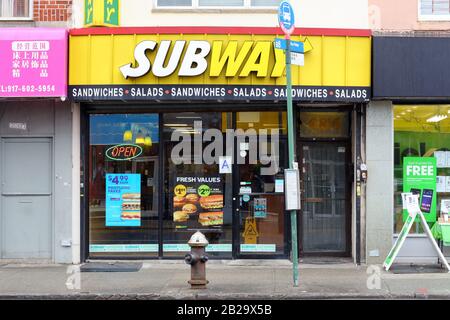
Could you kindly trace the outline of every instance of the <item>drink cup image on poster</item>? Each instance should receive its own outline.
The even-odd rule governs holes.
[[[111,227],[117,226],[136,227],[141,226],[141,174],[106,174],[106,226]]]
[[[189,176],[175,176],[174,181],[172,205],[173,215],[173,220],[176,224],[176,228],[180,229],[183,228],[202,229],[211,227],[216,228],[220,228],[223,224],[223,210],[224,206],[223,187],[221,176],[205,176],[201,177]]]
[[[403,192],[411,192],[419,197],[419,206],[425,217],[427,222],[436,222],[436,200],[437,202],[436,192],[437,176],[436,178],[437,169],[435,157],[405,157],[403,160]],[[407,210],[403,210],[403,220],[406,221],[408,214]]]

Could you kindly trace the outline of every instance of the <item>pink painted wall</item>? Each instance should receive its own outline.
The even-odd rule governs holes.
[[[418,30],[443,31],[450,30],[450,21],[418,21],[418,0],[369,0],[369,25],[372,30],[387,31],[405,31]]]

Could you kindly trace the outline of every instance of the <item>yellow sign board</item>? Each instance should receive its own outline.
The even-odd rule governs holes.
[[[273,43],[276,35],[250,35],[226,34],[222,35],[176,34],[124,34],[94,35],[70,35],[70,45],[69,84],[73,85],[172,84],[286,85],[285,59],[283,50],[275,50]],[[371,77],[371,37],[313,36],[308,36],[308,46],[315,47],[305,57],[304,67],[293,66],[293,85],[315,86],[370,87]],[[138,60],[146,63],[137,77],[129,75],[129,70],[139,68]],[[200,66],[193,72],[191,67],[200,61]],[[302,36],[292,36],[292,40],[303,40]],[[201,51],[202,56],[195,55],[195,49]]]
[[[119,0],[85,0],[84,7],[84,27],[97,26],[119,26],[119,15],[120,5]]]
[[[257,244],[257,239],[259,236],[257,229],[256,219],[251,217],[247,217],[245,221],[245,227],[243,235],[245,244]]]

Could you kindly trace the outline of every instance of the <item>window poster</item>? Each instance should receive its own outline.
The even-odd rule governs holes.
[[[173,220],[176,224],[176,228],[189,228],[196,229],[219,228],[223,225],[223,210],[224,206],[223,187],[221,176],[176,176],[174,182],[172,206],[173,210]]]
[[[254,217],[257,218],[266,218],[267,216],[267,199],[265,198],[255,198],[254,201]]]
[[[436,192],[446,192],[446,176],[437,176],[436,183]]]
[[[419,203],[420,208],[427,222],[436,222],[436,203],[437,199],[436,195],[437,183],[437,179],[436,172],[437,174],[436,157],[405,157],[403,164],[403,192],[411,193],[418,195]],[[404,222],[407,220],[408,214],[407,210],[404,210],[403,215]]]
[[[141,226],[141,174],[106,174],[106,226],[111,227],[117,226],[136,227]]]
[[[448,151],[445,152],[446,156],[446,166],[444,167],[450,167],[450,152]]]
[[[443,168],[447,167],[447,153],[444,151],[436,151],[435,150],[434,155],[436,159],[438,169],[439,168]]]

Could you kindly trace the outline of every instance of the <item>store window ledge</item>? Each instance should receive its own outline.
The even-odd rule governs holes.
[[[407,235],[408,238],[428,238],[426,234],[425,233],[423,234],[414,234],[412,233]],[[400,234],[394,234],[393,237],[395,239],[397,239],[399,235]]]
[[[447,15],[419,15],[418,20],[420,22],[441,22],[450,21],[450,14],[445,14]]]
[[[153,8],[151,13],[211,13],[227,13],[232,14],[236,13],[255,14],[270,14],[277,13],[277,8],[218,8],[175,8],[177,7],[171,8]]]
[[[13,19],[0,18],[0,28],[5,27],[35,27],[36,25],[35,21],[32,19],[21,19],[17,20]]]

